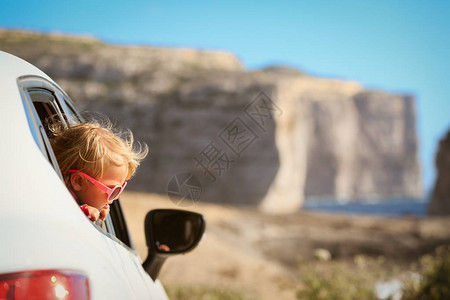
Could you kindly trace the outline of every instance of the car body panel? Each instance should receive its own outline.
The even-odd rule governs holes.
[[[0,189],[0,228],[2,228],[2,241],[0,247],[0,274],[21,271],[51,269],[68,269],[86,273],[89,279],[92,299],[168,299],[159,281],[153,281],[143,269],[141,260],[135,251],[107,234],[87,219],[55,170],[38,146],[28,124],[26,111],[18,83],[20,77],[32,75],[50,82],[59,88],[48,76],[30,64],[12,55],[0,51],[0,88],[2,95],[0,102],[1,121],[3,127],[0,132],[1,140],[1,164],[0,181],[3,185]]]

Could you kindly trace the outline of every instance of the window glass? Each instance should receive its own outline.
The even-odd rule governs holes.
[[[60,121],[66,126],[83,121],[82,117],[77,113],[71,101],[65,94],[42,79],[41,78],[25,78],[19,82],[19,87],[21,91],[28,122],[33,136],[41,151],[48,159],[57,173],[63,179],[49,140],[50,132],[47,125],[52,121]],[[111,210],[105,222],[100,222],[96,228],[103,232],[116,241],[134,249],[129,234],[123,215],[122,210],[118,201],[114,201],[114,205],[111,205]]]
[[[21,95],[25,110],[25,112],[28,124],[34,140],[38,147],[41,148],[41,142],[39,134],[36,129],[35,122],[35,121],[32,114],[29,109],[28,105],[26,103],[28,102],[24,99],[24,95]]]
[[[36,123],[39,131],[43,146],[41,150],[47,157],[49,161],[59,176],[62,178],[56,158],[52,150],[49,139],[50,133],[47,124],[48,120],[52,118],[60,118],[60,111],[55,105],[55,99],[54,95],[51,91],[44,89],[37,89],[34,88],[26,90],[32,102],[35,109],[35,114],[37,114]]]
[[[72,124],[82,122],[82,118],[80,116],[76,111],[73,105],[71,100],[64,94],[57,92],[57,98],[61,101],[57,102],[61,105],[61,110],[62,110],[64,114],[63,114],[65,119],[68,124]]]
[[[29,89],[28,92],[41,121],[42,124],[46,125],[50,121],[61,121],[63,115],[58,105],[54,94],[50,91],[43,89]],[[62,122],[65,123],[65,120]]]

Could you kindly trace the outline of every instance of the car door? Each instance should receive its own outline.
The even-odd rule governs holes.
[[[82,116],[78,113],[70,99],[64,91],[51,82],[43,78],[35,76],[25,76],[18,80],[19,87],[27,114],[27,119],[38,147],[51,164],[62,181],[62,176],[50,143],[47,122],[55,119],[67,126],[83,120]],[[98,243],[105,243],[114,259],[115,268],[123,279],[122,281],[131,299],[168,299],[159,281],[154,282],[142,267],[142,262],[137,253],[128,230],[120,204],[120,200],[116,200],[111,206],[111,211],[105,221],[93,224],[93,229],[101,232],[105,237]],[[86,217],[86,222],[90,222]]]

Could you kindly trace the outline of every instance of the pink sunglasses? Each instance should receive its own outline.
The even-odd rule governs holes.
[[[64,172],[64,174],[71,173],[80,173],[98,188],[105,192],[108,196],[107,200],[110,205],[115,199],[117,199],[124,189],[126,187],[127,183],[126,181],[121,185],[114,186],[113,188],[110,188],[97,180],[86,174],[78,170],[69,170],[68,172]]]

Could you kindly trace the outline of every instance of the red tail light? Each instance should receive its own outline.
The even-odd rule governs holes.
[[[0,274],[0,300],[58,300],[62,299],[67,300],[90,300],[88,277],[81,273],[73,271],[57,270],[38,270],[36,271],[30,271],[4,274]]]

